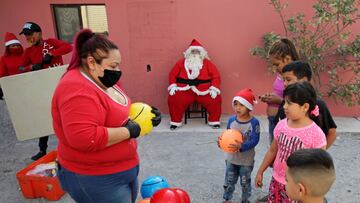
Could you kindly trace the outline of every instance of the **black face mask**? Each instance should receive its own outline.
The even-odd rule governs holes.
[[[120,79],[122,71],[112,70],[105,69],[104,72],[104,76],[102,77],[98,77],[100,81],[104,86],[109,88],[110,87],[114,86],[118,81]]]

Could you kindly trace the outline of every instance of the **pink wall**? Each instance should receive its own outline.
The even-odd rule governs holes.
[[[218,67],[222,77],[223,113],[232,113],[231,104],[233,94],[242,88],[251,87],[258,95],[270,91],[274,76],[267,73],[265,62],[249,54],[249,49],[261,43],[261,38],[264,33],[270,31],[282,33],[281,21],[268,1],[258,0],[156,0],[106,0],[102,1],[86,0],[79,0],[75,3],[105,3],[108,17],[110,38],[119,45],[123,59],[122,67],[124,71],[121,83],[134,101],[144,101],[158,107],[163,111],[167,112],[167,99],[168,73],[177,60],[182,57],[182,53],[188,46],[192,38],[197,38],[208,51],[211,59]],[[33,21],[38,23],[42,26],[44,38],[55,36],[55,30],[50,7],[51,3],[61,4],[74,3],[74,1],[46,0],[39,0],[27,1],[13,0],[13,1],[0,1],[0,34],[7,31],[18,33],[25,21]],[[360,107],[347,108],[330,100],[326,100],[332,113],[337,116],[360,116]],[[292,13],[301,12],[312,13],[311,4],[301,1],[289,0],[288,16]],[[265,105],[261,103],[255,107],[254,114],[265,114]],[[352,28],[353,33],[359,33],[360,29],[359,23]],[[152,72],[146,72],[146,64],[151,64]],[[24,38],[20,35],[19,39],[25,44]],[[69,55],[64,58],[68,61]],[[4,52],[2,46],[0,52]]]

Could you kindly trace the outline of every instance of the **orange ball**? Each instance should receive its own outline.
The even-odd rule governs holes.
[[[137,203],[150,203],[150,198],[145,198],[147,199],[143,199],[139,200],[139,202]]]
[[[229,129],[225,131],[219,136],[219,145],[221,149],[225,152],[232,153],[236,152],[231,145],[236,145],[239,143],[237,142],[243,143],[243,135],[237,130],[233,129]]]

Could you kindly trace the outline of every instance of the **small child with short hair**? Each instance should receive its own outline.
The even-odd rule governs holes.
[[[289,156],[287,160],[286,183],[286,191],[288,196],[293,200],[301,201],[303,203],[323,203],[325,194],[329,191],[332,185],[335,180],[335,171],[333,161],[329,153],[324,150],[320,149],[300,149]]]
[[[256,101],[253,93],[251,89],[243,89],[237,93],[233,99],[232,104],[235,114],[228,119],[227,129],[234,129],[240,131],[243,136],[243,143],[233,147],[236,152],[234,153],[226,153],[226,168],[223,199],[225,203],[232,199],[236,184],[238,179],[240,179],[240,184],[242,188],[242,194],[241,203],[250,203],[249,199],[251,195],[251,173],[254,167],[255,147],[258,144],[260,135],[260,127],[258,119],[252,116],[250,113],[253,109],[254,102]]]

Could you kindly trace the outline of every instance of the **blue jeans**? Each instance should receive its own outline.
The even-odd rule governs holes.
[[[273,134],[275,126],[275,116],[268,116],[269,128],[269,140],[270,146],[272,142],[274,137],[274,134]]]
[[[248,201],[251,195],[251,173],[253,169],[253,166],[250,166],[236,165],[226,161],[226,172],[225,177],[224,192],[223,199],[226,200],[231,200],[233,196],[233,192],[235,191],[235,184],[237,183],[239,176],[240,178],[240,184],[242,188],[242,201]]]
[[[58,168],[57,173],[62,189],[70,194],[70,195],[76,202],[81,203],[96,203],[100,202],[105,203],[135,203],[138,191],[138,182],[137,178],[139,171],[139,165],[133,168],[123,172],[113,174],[105,175],[94,176],[90,175],[82,175],[74,173],[64,168],[59,165]]]

